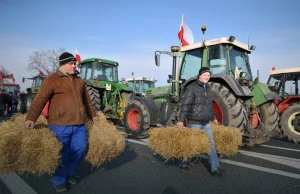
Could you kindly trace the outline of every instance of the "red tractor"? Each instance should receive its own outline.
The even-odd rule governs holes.
[[[280,133],[290,141],[300,144],[300,93],[299,89],[300,83],[300,68],[292,68],[276,70],[274,66],[270,72],[270,76],[267,83],[270,89],[279,94],[282,100],[275,100],[275,104],[277,104],[279,113],[280,115],[280,119],[279,123]]]
[[[0,89],[4,89],[8,94],[8,92],[12,92],[19,91],[20,89],[20,85],[15,83],[15,79],[13,74],[5,74],[1,72],[0,73]],[[4,81],[5,79],[10,80],[12,80],[12,84],[11,82],[6,82]]]

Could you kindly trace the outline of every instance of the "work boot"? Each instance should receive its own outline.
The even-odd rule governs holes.
[[[212,176],[222,176],[225,172],[226,174],[226,170],[222,169],[219,169],[218,167],[218,169],[212,172],[211,173]]]
[[[73,176],[69,176],[68,179],[68,181],[69,183],[74,185],[78,183],[79,181],[78,176],[77,178],[74,174]]]
[[[54,187],[57,193],[58,192],[61,193],[59,192],[64,192],[68,190],[66,185],[64,184],[59,185]]]

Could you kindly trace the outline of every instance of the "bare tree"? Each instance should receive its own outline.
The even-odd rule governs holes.
[[[58,49],[54,49],[42,50],[34,51],[29,57],[29,61],[27,69],[28,70],[32,72],[37,72],[41,71],[44,73],[49,75],[50,74],[55,71],[58,67],[59,61],[59,57],[65,50],[64,48],[60,48]]]
[[[10,74],[10,72],[4,67],[0,65],[0,73],[3,73],[1,74],[6,75]]]

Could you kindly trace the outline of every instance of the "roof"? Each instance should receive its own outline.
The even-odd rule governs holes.
[[[270,71],[270,75],[273,75],[287,73],[291,73],[300,72],[300,67],[296,67],[298,68],[288,68],[284,69],[272,70]]]
[[[118,66],[119,65],[118,62],[104,59],[98,58],[89,58],[84,60],[83,59],[80,63],[80,64],[84,64],[85,63],[97,61],[100,62],[112,65],[117,65]]]
[[[151,78],[141,77],[138,77],[134,78],[136,81],[143,80],[155,82],[156,80]],[[133,78],[125,78],[125,81],[133,81]]]
[[[234,42],[229,42],[228,38],[224,37],[220,37],[222,38],[218,38],[210,40],[205,40],[205,46],[209,46],[221,44],[231,44],[243,49],[248,52],[251,53],[251,51],[247,45],[236,40],[232,41]],[[182,47],[181,47],[180,51],[185,51],[192,50],[198,48],[204,47],[203,42],[199,42],[194,44]]]

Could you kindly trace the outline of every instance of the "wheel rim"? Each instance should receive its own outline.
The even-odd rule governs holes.
[[[290,130],[294,133],[298,135],[300,135],[300,112],[296,112],[291,115],[290,116],[288,120],[288,126]]]
[[[252,128],[257,129],[259,126],[259,119],[257,114],[255,112],[252,116],[252,118],[250,120]]]
[[[136,109],[133,109],[129,111],[128,114],[128,125],[131,130],[136,131],[140,128],[141,122],[141,116],[140,112]]]
[[[213,99],[213,109],[215,114],[218,121],[218,122],[223,124],[223,113],[220,105]]]

